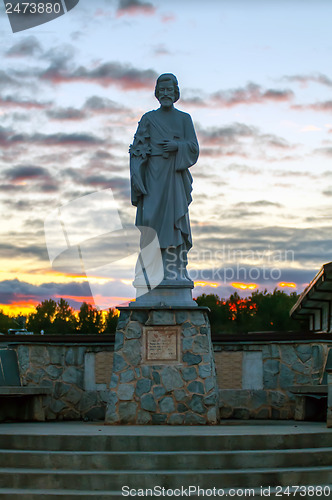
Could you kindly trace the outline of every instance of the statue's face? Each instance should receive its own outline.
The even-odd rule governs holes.
[[[172,106],[175,100],[175,90],[172,81],[165,81],[158,84],[158,99],[160,103],[161,107],[163,107],[167,108]]]

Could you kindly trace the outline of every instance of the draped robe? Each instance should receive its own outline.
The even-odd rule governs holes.
[[[183,246],[187,251],[191,248],[192,244],[188,207],[192,200],[191,196],[192,188],[192,177],[188,169],[195,164],[198,158],[199,148],[194,128],[190,115],[174,108],[175,126],[171,128],[163,119],[163,114],[157,111],[151,111],[143,115],[138,125],[133,144],[130,149],[130,159],[132,204],[137,207],[136,226],[152,227],[157,233],[161,249]],[[170,153],[165,153],[160,144],[165,139],[177,141],[178,151]]]

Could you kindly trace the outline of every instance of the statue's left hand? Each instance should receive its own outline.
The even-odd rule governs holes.
[[[178,145],[176,141],[172,140],[167,140],[167,139],[160,143],[160,144],[164,151],[165,152],[176,152],[178,149]]]

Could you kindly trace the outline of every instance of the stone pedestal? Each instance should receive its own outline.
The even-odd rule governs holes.
[[[136,307],[121,308],[115,340],[113,370],[110,386],[110,392],[105,421],[106,424],[153,424],[194,425],[217,424],[219,420],[218,393],[209,322],[206,308],[174,307],[170,308],[154,307]]]
[[[130,307],[168,307],[176,307],[180,305],[182,307],[193,308],[191,307],[197,308],[197,303],[192,298],[192,290],[194,287],[194,283],[190,280],[170,280],[165,279],[156,286],[153,286],[150,291],[146,294],[147,284],[141,285],[134,281],[134,285],[137,293],[135,302],[132,302]]]

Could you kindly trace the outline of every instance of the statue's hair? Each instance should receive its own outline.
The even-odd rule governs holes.
[[[155,89],[155,96],[158,100],[158,87],[160,83],[166,81],[170,81],[173,83],[175,94],[175,98],[174,103],[178,100],[180,96],[180,92],[177,79],[175,75],[171,73],[164,73],[157,78]]]

